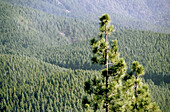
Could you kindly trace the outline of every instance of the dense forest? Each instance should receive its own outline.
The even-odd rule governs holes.
[[[97,71],[74,70],[61,68],[47,63],[26,57],[7,55],[0,55],[0,87],[1,85],[0,92],[0,100],[1,98],[0,106],[0,110],[2,111],[4,110],[8,112],[13,111],[21,112],[26,111],[59,111],[57,112],[66,111],[70,111],[68,112],[75,111],[83,111],[81,106],[81,102],[82,94],[84,94],[82,86],[83,86],[83,82],[94,75],[97,75]]]
[[[2,111],[4,110],[8,112],[13,111],[43,111],[70,111],[68,112],[75,111],[83,111],[81,104],[83,95],[86,95],[82,87],[84,82],[89,78],[93,78],[94,76],[98,76],[99,72],[98,71],[78,70],[74,70],[61,68],[48,63],[27,57],[11,55],[0,55],[0,99],[1,99],[0,106],[0,110]],[[166,112],[170,109],[168,105],[170,101],[169,94],[170,96],[169,84],[164,83],[158,86],[153,84],[152,80],[147,80],[148,84],[150,88],[153,100],[157,102],[161,109]]]
[[[15,6],[19,6],[31,8],[38,10],[40,10],[44,12],[53,14],[59,16],[76,18],[87,21],[95,21],[99,20],[97,18],[102,15],[102,14],[107,12],[112,17],[110,18],[114,18],[113,24],[118,24],[124,27],[126,27],[134,29],[149,30],[161,32],[170,33],[169,28],[169,16],[168,14],[170,9],[169,8],[169,2],[166,0],[156,0],[152,0],[146,1],[148,0],[137,0],[133,1],[129,0],[123,1],[125,0],[114,0],[116,1],[109,0],[105,2],[107,3],[103,3],[103,0],[97,1],[99,0],[92,0],[94,1],[89,0],[85,0],[80,2],[80,0],[70,0],[72,1],[64,0],[11,0],[1,0],[7,2]]]
[[[93,19],[99,15],[91,14],[94,15],[88,18],[89,15],[87,14],[90,9],[94,14],[96,8],[96,14],[99,14],[95,4],[99,4],[100,8],[102,5],[96,1],[92,2],[87,0],[88,4],[94,4],[89,8],[82,8],[82,10],[86,10],[83,15],[77,17],[68,12],[80,5],[76,4],[71,7],[71,5],[77,0],[68,3],[68,5],[65,0],[59,0],[55,1],[51,0],[45,0],[30,2],[26,0],[5,1],[1,0],[0,3],[0,77],[0,110],[11,111],[58,111],[84,111],[82,107],[82,98],[85,93],[83,89],[84,81],[95,76],[98,77],[99,73],[103,66],[92,64],[91,60],[92,54],[89,40],[98,34],[98,23]],[[130,19],[125,22],[123,22],[126,18],[119,15],[115,17],[114,14],[111,14],[116,31],[108,37],[109,41],[116,39],[118,41],[120,57],[124,57],[129,69],[132,61],[139,61],[144,66],[145,70],[144,82],[148,84],[152,96],[152,100],[156,102],[162,111],[166,112],[170,109],[168,105],[170,102],[170,79],[169,68],[170,64],[169,57],[169,43],[170,35],[167,21],[163,22],[159,21],[158,24],[148,23],[144,21],[140,21],[140,17],[135,16],[136,18]],[[131,18],[132,14],[127,15],[127,17]],[[126,13],[122,9],[122,14]],[[166,0],[159,5],[164,4]],[[63,7],[67,8],[67,13],[66,11]],[[51,4],[56,4],[57,2],[58,6]],[[152,9],[153,13],[156,9]],[[163,15],[166,17],[169,19],[167,15]],[[150,17],[147,21],[151,21]],[[79,14],[77,11],[75,14]],[[144,31],[139,30],[140,28]],[[150,31],[145,31],[149,29]]]

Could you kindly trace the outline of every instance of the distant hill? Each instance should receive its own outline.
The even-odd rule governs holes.
[[[29,7],[49,13],[50,13],[54,14],[58,16],[63,16],[77,18],[83,19],[87,21],[88,20],[92,21],[97,20],[97,17],[104,13],[109,13],[113,19],[113,23],[116,24],[120,24],[127,27],[131,28],[136,29],[136,28],[144,30],[150,30],[158,32],[167,32],[164,30],[160,30],[163,29],[169,29],[170,27],[170,15],[169,17],[170,9],[170,3],[166,0],[125,0],[106,0],[108,1],[102,0],[82,0],[84,1],[76,0],[30,0],[3,0],[14,5]]]
[[[6,2],[0,2],[0,20],[1,18],[0,25],[1,23],[0,29],[1,33],[0,31],[2,37],[7,37],[5,36],[9,37],[4,39],[10,39],[11,42],[13,38],[15,42],[17,40],[18,43],[25,41],[26,41],[32,44],[37,44],[39,43],[44,45],[42,46],[50,46],[50,47],[54,46],[58,46],[73,43],[71,42],[87,39],[93,36],[97,30],[96,28],[96,31],[93,31],[89,30],[87,33],[87,29],[93,29],[97,26],[95,23],[91,22],[80,21],[80,20],[62,17],[59,17],[52,15],[44,13],[41,11],[34,10],[29,8],[25,8],[13,6],[5,3]],[[22,45],[26,47],[30,45]]]

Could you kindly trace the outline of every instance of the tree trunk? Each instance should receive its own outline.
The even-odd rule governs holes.
[[[108,78],[108,58],[107,53],[107,49],[106,47],[105,54],[105,59],[106,63],[105,61],[106,65],[107,72],[106,79],[106,112],[109,112],[109,108],[108,95],[108,82],[109,84],[108,80],[109,76]],[[105,27],[105,42],[107,42],[107,35],[106,24]]]
[[[136,81],[135,84],[135,96],[136,100],[135,107],[137,110],[137,83]],[[137,78],[137,73],[136,75],[136,80],[137,82],[138,76]]]

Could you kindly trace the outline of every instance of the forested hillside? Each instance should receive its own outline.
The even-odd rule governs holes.
[[[81,100],[83,93],[84,95],[83,88],[83,82],[89,78],[95,75],[99,72],[92,71],[78,70],[73,70],[61,68],[56,66],[39,61],[35,59],[30,59],[27,57],[16,56],[8,55],[0,55],[0,67],[1,65],[0,72],[0,111],[4,111],[3,110],[8,112],[13,111],[19,112],[30,111],[55,111],[59,112],[64,111],[74,112],[83,111],[81,105]]]
[[[95,77],[93,76],[98,76],[99,72],[95,71],[75,70],[61,68],[44,62],[36,59],[31,59],[27,57],[11,55],[0,55],[0,67],[1,65],[0,72],[0,109],[1,111],[5,110],[6,112],[15,111],[38,111],[38,112],[43,111],[53,111],[62,112],[60,111],[68,112],[66,111],[73,112],[78,112],[83,111],[81,106],[82,100],[82,96],[85,95],[83,88],[83,82],[90,78]],[[166,84],[159,86],[155,86],[152,81],[148,81],[150,86],[153,97],[153,101],[156,101],[164,112],[166,112],[170,109],[168,105],[170,102],[169,96],[170,94],[169,86]]]
[[[150,88],[152,96],[152,100],[158,104],[163,112],[169,111],[170,97],[170,75],[169,71],[170,65],[169,54],[170,31],[169,26],[169,15],[165,15],[169,12],[169,1],[165,0],[162,1],[158,0],[158,4],[153,3],[153,0],[136,0],[133,5],[131,1],[123,2],[121,0],[109,1],[104,6],[102,1],[92,0],[94,1],[86,0],[82,1],[76,0],[11,0],[1,0],[0,3],[0,111],[4,110],[7,111],[50,111],[64,111],[75,112],[82,111],[82,96],[85,94],[83,90],[83,82],[86,80],[99,75],[99,71],[104,67],[97,65],[93,65],[91,61],[92,54],[89,40],[98,34],[98,22],[96,18],[107,11],[112,17],[112,23],[116,30],[112,35],[108,37],[109,41],[117,39],[118,41],[120,56],[124,58],[129,69],[132,61],[139,61],[144,67],[146,73],[144,77]],[[143,19],[139,12],[142,7],[140,6],[145,6],[145,9],[142,9]],[[127,2],[130,4],[126,6]],[[143,29],[142,31],[137,29]],[[135,8],[136,12],[133,11]]]
[[[125,0],[113,0],[115,1],[109,0],[105,1],[103,0],[97,1],[99,0],[92,0],[94,1],[88,0],[84,0],[80,2],[80,0],[29,0],[3,0],[3,1],[16,5],[34,8],[45,12],[54,14],[58,16],[62,16],[69,17],[78,18],[90,21],[94,21],[102,14],[108,12],[111,16],[111,18],[114,18],[113,24],[120,24],[127,27],[135,29],[149,30],[161,32],[169,32],[170,24],[170,19],[169,21],[170,16],[168,15],[169,11],[170,4],[168,1],[164,0],[137,0],[133,1],[129,0],[123,1]]]
[[[0,5],[0,9],[1,19],[0,24],[1,24],[0,28],[2,37],[6,38],[0,42],[6,43],[2,41],[4,40],[9,42],[8,38],[11,41],[17,41],[19,45],[23,42],[29,42],[28,44],[26,43],[23,45],[25,48],[30,46],[35,47],[34,45],[37,44],[36,46],[41,44],[40,48],[42,46],[46,47],[51,46],[49,47],[58,46],[73,43],[71,42],[87,39],[91,37],[95,34],[96,31],[92,30],[88,30],[88,32],[87,33],[87,29],[95,29],[96,24],[83,21],[82,23],[80,20],[66,18],[62,17],[58,17],[44,13],[43,12],[30,9],[13,6],[2,2]]]
[[[169,51],[168,53],[169,45],[169,39],[170,35],[168,34],[163,34],[148,32],[135,31],[131,31],[127,30],[127,31],[116,32],[111,36],[109,38],[110,41],[114,39],[117,39],[119,43],[120,47],[121,57],[124,57],[129,66],[131,62],[135,60],[139,60],[144,66],[146,70],[146,77],[148,78],[152,78],[153,81],[157,83],[164,81],[168,83],[169,83],[170,76],[169,71]],[[71,45],[63,46],[52,49],[48,49],[45,53],[47,53],[48,54],[44,54],[45,58],[45,61],[48,62],[64,67],[68,68],[70,67],[73,69],[100,69],[101,67],[92,64],[90,59],[92,55],[88,41],[83,41],[81,42],[75,43]],[[161,77],[159,79],[155,78],[157,77]]]

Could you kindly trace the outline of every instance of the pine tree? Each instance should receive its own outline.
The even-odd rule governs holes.
[[[146,85],[142,85],[142,80],[138,77],[144,74],[144,69],[138,62],[134,62],[132,67],[132,71],[128,74],[126,73],[127,67],[125,62],[124,59],[119,57],[117,42],[117,40],[112,41],[112,42],[111,46],[110,44],[107,37],[112,31],[113,33],[113,26],[110,26],[110,22],[111,20],[108,14],[105,14],[99,18],[100,22],[99,24],[100,24],[99,30],[100,32],[97,39],[95,38],[91,39],[92,53],[93,51],[94,55],[92,58],[92,63],[96,63],[104,66],[105,67],[102,71],[102,72],[101,76],[97,77],[98,76],[94,77],[91,81],[90,79],[84,83],[84,89],[88,95],[83,97],[82,104],[83,107],[87,110],[91,110],[91,109],[95,111],[100,110],[106,110],[106,112],[113,111],[111,112],[116,112],[121,111],[119,112],[134,111],[159,111],[158,107],[154,104],[152,104],[151,99],[149,95],[147,86]]]
[[[119,57],[117,42],[116,40],[112,41],[112,45],[110,47],[107,37],[112,31],[113,33],[113,26],[110,26],[110,22],[111,20],[108,14],[104,14],[103,16],[99,18],[100,22],[100,26],[99,28],[100,32],[98,36],[98,39],[92,38],[94,39],[91,39],[92,50],[94,54],[94,56],[92,59],[92,63],[95,63],[100,64],[105,66],[105,68],[102,72],[102,75],[98,80],[97,77],[94,77],[94,79],[86,81],[85,84],[84,90],[93,97],[91,99],[88,99],[88,95],[84,97],[82,102],[84,108],[88,109],[88,107],[93,107],[93,110],[96,111],[99,109],[106,108],[106,112],[109,112],[110,108],[113,105],[119,105],[114,103],[117,99],[114,98],[116,97],[120,97],[120,89],[121,79],[125,73],[126,69],[126,65],[124,59]]]
[[[131,96],[128,96],[129,98],[130,103],[127,104],[130,104],[126,107],[129,111],[142,112],[146,112],[144,111],[151,112],[160,112],[160,110],[158,106],[154,103],[151,101],[151,97],[149,93],[148,85],[143,83],[142,80],[143,79],[139,77],[143,75],[144,75],[144,69],[142,65],[139,65],[139,62],[135,61],[132,64],[132,69],[130,73],[128,74],[123,78],[124,82],[124,88],[129,91],[130,89],[131,91],[129,93],[131,92]],[[128,92],[126,90],[126,93]]]

